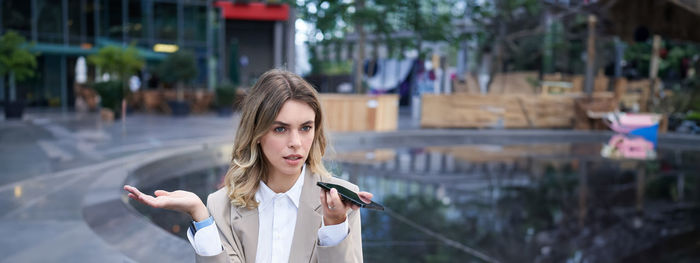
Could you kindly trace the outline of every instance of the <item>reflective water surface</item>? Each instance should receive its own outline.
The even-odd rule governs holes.
[[[362,211],[363,248],[365,260],[369,262],[509,262],[700,262],[700,152],[659,149],[659,161],[610,160],[599,157],[600,144],[531,144],[526,145],[473,145],[411,149],[385,149],[362,152],[343,153],[329,157],[328,167],[336,175],[359,185],[361,189],[374,193],[376,200],[389,209],[385,212]],[[218,188],[227,167],[214,167],[205,170],[162,182],[144,191],[152,193],[156,189],[185,189],[196,192],[203,199]],[[174,212],[151,209],[132,202],[135,207],[159,226],[185,239],[189,218]]]

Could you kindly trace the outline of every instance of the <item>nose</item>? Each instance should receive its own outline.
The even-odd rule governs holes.
[[[292,131],[290,134],[288,145],[291,148],[297,148],[301,146],[301,137],[299,132],[297,131]]]

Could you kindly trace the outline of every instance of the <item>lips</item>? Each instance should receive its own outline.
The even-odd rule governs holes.
[[[304,158],[300,155],[296,154],[292,154],[292,155],[285,156],[284,158],[288,160],[298,160]]]
[[[297,167],[301,164],[303,159],[302,155],[294,154],[290,155],[288,155],[284,157],[286,164],[290,166]]]

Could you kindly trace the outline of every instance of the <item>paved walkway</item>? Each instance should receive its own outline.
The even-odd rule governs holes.
[[[235,117],[224,118],[213,115],[198,116],[190,118],[177,118],[153,115],[136,115],[127,117],[126,122],[104,123],[94,114],[27,113],[22,120],[0,121],[0,206],[0,262],[132,262],[129,258],[106,243],[89,228],[83,217],[82,208],[88,188],[106,171],[120,168],[131,157],[146,156],[152,151],[182,147],[205,138],[218,138],[223,141],[232,141],[237,121]]]
[[[125,197],[119,186],[124,183],[125,174],[138,163],[203,147],[213,147],[232,143],[237,121],[236,116],[224,118],[213,115],[203,115],[184,118],[139,114],[128,117],[126,122],[103,123],[95,114],[30,113],[21,121],[0,121],[0,215],[0,262],[117,262],[192,261],[192,250],[172,251],[167,258],[155,254],[151,248],[157,246],[165,250],[183,247],[181,239],[176,247],[166,243],[154,244],[146,239],[159,234],[155,228],[144,229],[142,216],[133,211],[124,215],[133,223],[127,224],[114,218],[100,218],[99,209],[110,209],[102,205]],[[399,125],[401,131],[393,133],[367,133],[335,134],[331,136],[338,150],[377,146],[394,147],[425,144],[506,143],[512,141],[568,141],[572,140],[601,141],[610,135],[606,132],[591,133],[571,131],[523,130],[420,130],[410,116],[410,112],[403,110]],[[700,145],[700,136],[669,135],[662,139],[665,143],[681,146]],[[100,222],[100,226],[96,231],[94,222]],[[133,251],[128,257],[123,251]],[[84,213],[89,208],[91,213]]]

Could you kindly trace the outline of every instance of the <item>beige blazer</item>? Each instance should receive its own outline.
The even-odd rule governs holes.
[[[302,262],[362,262],[361,220],[359,210],[350,210],[348,217],[349,232],[345,239],[338,245],[330,247],[320,246],[318,242],[318,231],[322,223],[322,209],[319,196],[321,188],[315,184],[319,181],[338,184],[357,192],[359,188],[355,185],[341,179],[330,177],[322,177],[307,170],[302,188],[289,261],[293,263]],[[258,240],[258,209],[239,208],[232,205],[224,187],[209,195],[207,202],[207,206],[217,225],[224,250],[216,256],[204,256],[196,255],[196,262],[219,262],[254,263]]]

